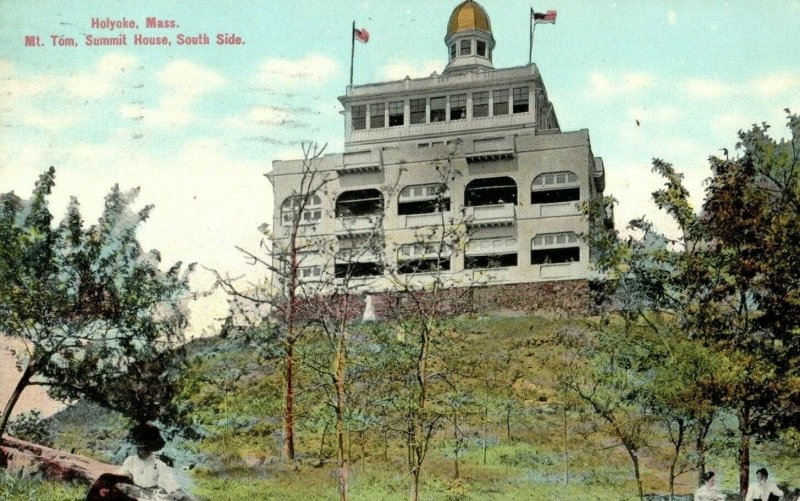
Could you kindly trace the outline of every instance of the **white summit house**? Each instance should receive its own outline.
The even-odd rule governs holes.
[[[492,61],[495,43],[488,14],[477,2],[466,0],[455,7],[447,23],[446,42],[447,63],[442,73],[427,77],[349,86],[341,98],[345,128],[345,152],[321,156],[315,169],[332,179],[324,192],[309,198],[302,214],[295,213],[303,160],[275,161],[268,176],[274,190],[274,227],[277,243],[289,237],[292,221],[299,218],[300,235],[331,239],[342,251],[358,246],[359,232],[370,232],[379,224],[385,251],[382,257],[364,251],[354,262],[311,252],[301,258],[299,277],[300,281],[344,273],[369,277],[371,291],[390,291],[392,282],[384,276],[384,265],[423,277],[426,267],[434,266],[466,284],[479,274],[489,286],[498,285],[511,292],[515,285],[574,281],[586,284],[590,262],[589,249],[578,236],[589,228],[577,205],[604,193],[605,175],[602,159],[593,154],[587,129],[563,133],[536,64],[496,69]],[[419,241],[420,231],[446,220],[463,221],[469,228],[468,240],[460,251],[432,260],[429,249]],[[445,165],[459,173],[442,186],[442,169]]]

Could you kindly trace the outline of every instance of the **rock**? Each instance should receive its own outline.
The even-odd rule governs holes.
[[[113,465],[109,465],[92,459],[24,441],[5,435],[0,442],[0,457],[5,457],[6,468],[13,473],[26,477],[36,476],[59,481],[68,481],[77,480],[92,483],[103,473],[113,473],[119,468]],[[4,462],[0,458],[0,465]]]

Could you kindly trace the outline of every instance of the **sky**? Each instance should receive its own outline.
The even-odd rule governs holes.
[[[165,267],[176,261],[193,262],[236,276],[259,277],[234,247],[257,249],[261,236],[257,227],[271,220],[272,192],[265,176],[275,159],[301,158],[301,141],[317,141],[333,153],[343,150],[343,120],[338,96],[344,94],[349,76],[351,22],[370,31],[370,42],[355,46],[355,84],[429,75],[443,70],[448,58],[443,38],[455,0],[210,1],[201,2],[123,1],[0,0],[0,190],[28,197],[39,174],[50,165],[57,167],[51,210],[60,220],[70,196],[78,197],[87,224],[98,218],[106,192],[117,182],[123,190],[141,187],[138,206],[152,203],[156,207],[138,235],[144,247],[160,249]],[[738,130],[766,121],[776,136],[786,136],[784,108],[800,109],[800,1],[606,1],[540,0],[534,10],[558,10],[556,25],[537,25],[532,53],[564,131],[589,128],[594,155],[604,157],[608,193],[619,199],[615,222],[621,231],[630,219],[644,215],[669,229],[650,201],[650,193],[663,183],[649,170],[653,156],[666,159],[684,173],[695,204],[701,204],[709,157],[735,145]],[[497,44],[493,59],[496,68],[527,64],[530,2],[511,0],[484,0]],[[191,334],[209,333],[225,313],[224,296],[216,294],[193,305]],[[128,46],[87,45],[86,36],[114,39],[124,33]],[[200,290],[211,286],[212,275],[199,267],[192,284]],[[133,45],[135,33],[151,39],[166,36],[171,45]],[[207,34],[209,45],[178,45],[178,35],[196,37]],[[171,28],[146,28],[148,16],[176,26]],[[217,34],[240,43],[217,45]],[[107,27],[107,18],[115,24],[135,23],[137,27]]]

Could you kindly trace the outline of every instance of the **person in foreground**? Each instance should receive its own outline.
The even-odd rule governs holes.
[[[694,498],[695,501],[723,501],[727,498],[717,489],[715,473],[712,471],[707,471],[702,476],[700,480],[700,486],[695,493]]]
[[[745,501],[777,501],[780,497],[784,495],[783,491],[778,488],[775,483],[768,480],[768,472],[764,467],[756,471],[757,482],[750,484]]]
[[[183,492],[175,479],[172,469],[153,454],[164,447],[165,443],[157,427],[143,422],[129,431],[129,439],[136,448],[136,454],[127,458],[118,471],[101,475],[90,488],[85,501],[159,501],[192,500],[190,496]]]

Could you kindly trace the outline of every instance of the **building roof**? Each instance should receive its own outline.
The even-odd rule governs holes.
[[[449,37],[453,34],[458,32],[474,30],[479,30],[491,33],[491,26],[488,14],[482,6],[472,0],[466,0],[455,7],[448,22],[447,37]]]

